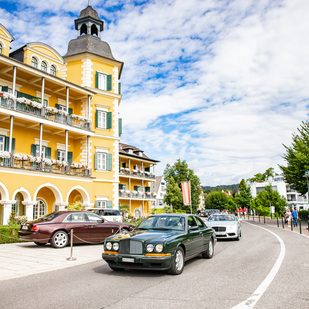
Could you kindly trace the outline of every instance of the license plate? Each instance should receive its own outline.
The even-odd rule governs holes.
[[[23,225],[22,228],[24,230],[28,230],[28,226]]]
[[[134,258],[122,258],[122,262],[125,262],[134,263]]]

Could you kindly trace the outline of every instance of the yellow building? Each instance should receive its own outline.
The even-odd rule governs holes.
[[[137,218],[146,216],[146,215],[150,214],[151,203],[155,201],[155,193],[151,189],[151,183],[155,181],[155,166],[159,161],[148,158],[142,150],[133,146],[120,143],[119,148],[120,169],[119,182],[119,200],[120,206],[125,205],[129,205],[129,213]]]
[[[6,28],[0,24],[0,224],[7,224],[11,211],[15,210],[19,216],[25,215],[29,219],[36,218],[46,213],[67,207],[70,203],[81,202],[85,208],[96,207],[119,208],[118,188],[119,180],[119,136],[121,132],[121,120],[118,115],[121,96],[119,92],[119,82],[123,63],[114,59],[109,45],[100,39],[103,23],[94,9],[89,6],[80,12],[80,17],[74,21],[77,32],[77,38],[70,41],[66,55],[62,57],[56,50],[46,44],[37,42],[27,44],[9,54],[10,45],[14,38]]]

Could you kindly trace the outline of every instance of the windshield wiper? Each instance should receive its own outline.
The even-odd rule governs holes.
[[[170,230],[170,228],[158,227],[154,227],[150,229],[157,230]]]

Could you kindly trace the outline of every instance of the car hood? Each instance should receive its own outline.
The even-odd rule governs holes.
[[[127,233],[123,233],[117,234],[108,238],[108,240],[113,241],[119,241],[123,239],[128,239],[128,238],[136,240],[148,242],[151,241],[163,242],[164,241],[168,238],[174,237],[178,235],[183,233],[183,231],[179,231],[171,230],[164,231],[160,230],[161,231],[155,230],[134,230],[134,231]]]

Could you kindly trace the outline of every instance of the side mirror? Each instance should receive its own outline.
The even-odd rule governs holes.
[[[198,227],[196,226],[189,226],[189,232],[198,230]]]

